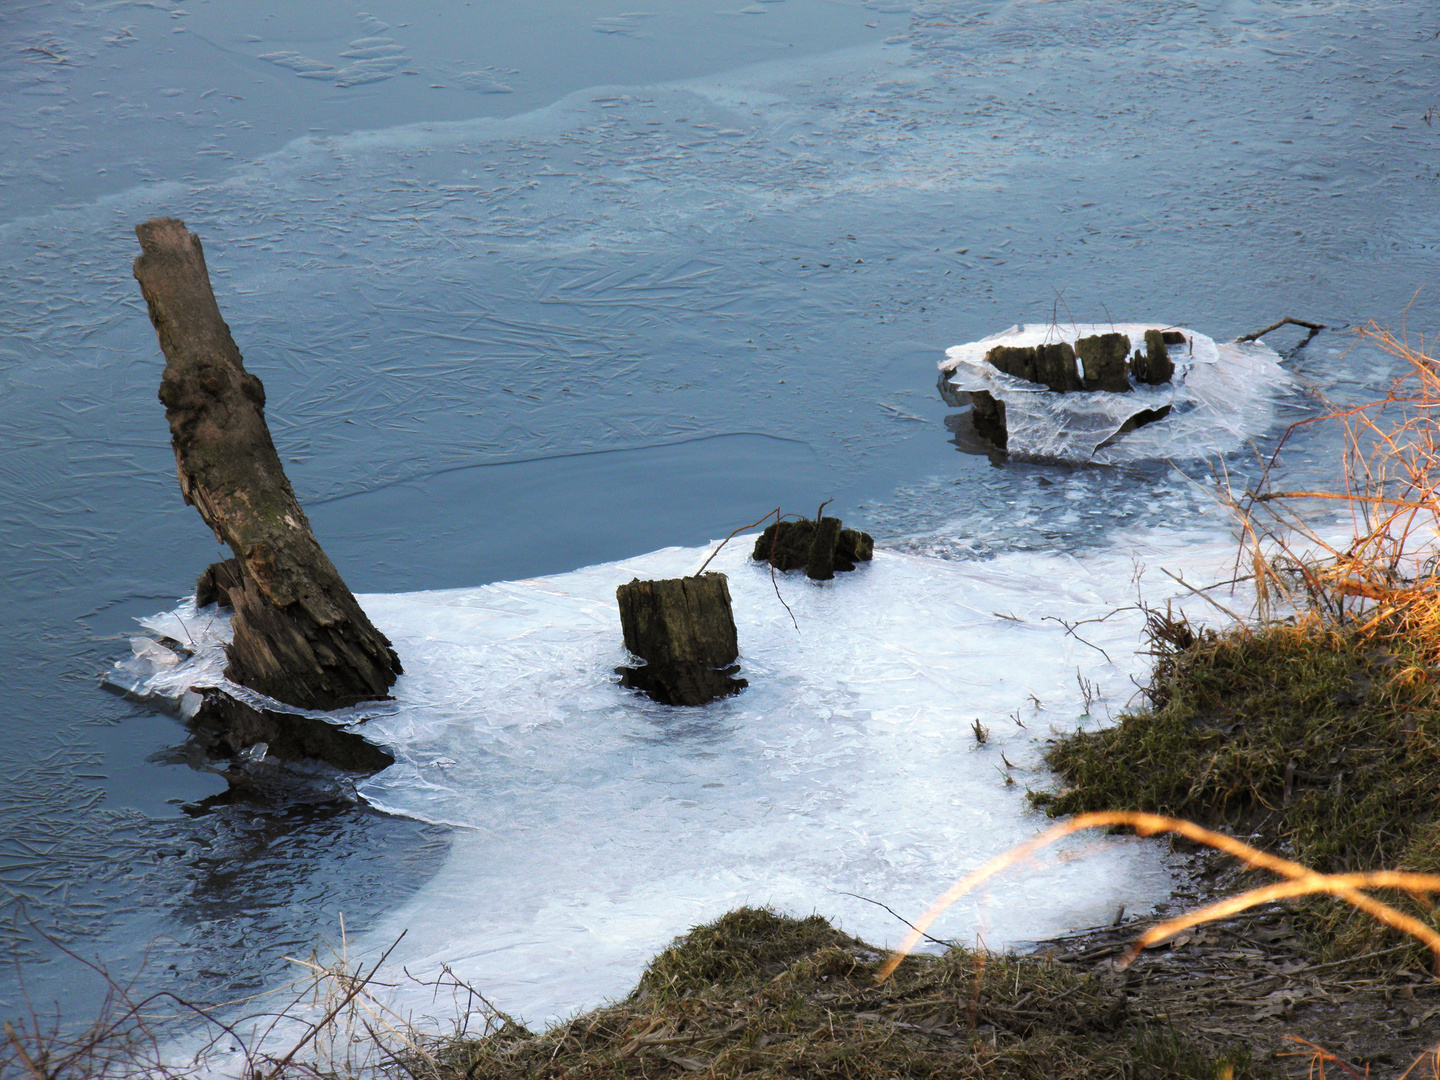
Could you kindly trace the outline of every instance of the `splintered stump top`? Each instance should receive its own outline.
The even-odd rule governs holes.
[[[695,577],[646,581],[636,579],[618,587],[617,594],[625,646],[632,653],[646,661],[644,667],[622,668],[622,684],[642,690],[659,702],[677,705],[699,705],[736,692],[748,684],[732,677],[737,670],[738,640],[726,575],[711,572]]]
[[[167,364],[159,388],[170,429],[182,496],[234,554],[238,580],[228,578],[222,585],[234,610],[227,677],[291,705],[325,710],[385,696],[402,668],[389,640],[373,626],[319,545],[285,475],[264,419],[265,394],[260,380],[248,371],[216,303],[200,242],[178,219],[159,217],[136,227],[142,253],[133,265]]]

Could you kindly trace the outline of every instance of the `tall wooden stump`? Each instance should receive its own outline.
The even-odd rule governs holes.
[[[136,227],[142,253],[133,266],[166,359],[159,395],[166,408],[182,496],[235,555],[226,572],[209,574],[210,585],[227,594],[234,611],[227,678],[300,708],[329,709],[384,696],[402,669],[390,642],[371,623],[319,545],[283,471],[264,418],[265,395],[260,380],[247,370],[217,306],[199,240],[177,219],[159,217]]]
[[[737,670],[738,640],[726,575],[712,572],[695,577],[647,581],[636,579],[616,589],[626,649],[646,661],[644,667],[621,667],[622,685],[642,690],[658,702],[675,705],[700,705],[743,689],[748,682],[732,677]]]

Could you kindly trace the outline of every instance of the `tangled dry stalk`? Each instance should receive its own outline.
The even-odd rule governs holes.
[[[1404,361],[1405,367],[1384,398],[1299,421],[1282,436],[1256,488],[1230,500],[1254,571],[1260,617],[1266,617],[1276,596],[1340,622],[1350,622],[1363,632],[1428,643],[1430,655],[1440,660],[1440,562],[1435,545],[1440,534],[1440,440],[1437,436],[1436,410],[1440,408],[1440,362],[1428,355],[1423,341],[1415,346],[1372,324],[1360,331],[1361,337]],[[1341,490],[1267,490],[1269,475],[1294,433],[1316,424],[1339,424],[1344,440]],[[1349,543],[1336,545],[1332,528],[1337,504],[1350,514],[1352,527]]]
[[[1079,814],[998,856],[955,883],[916,922],[898,949],[876,974],[879,982],[889,978],[939,915],[982,882],[1062,838],[1084,829],[1124,826],[1145,837],[1169,831],[1236,857],[1248,866],[1277,873],[1290,880],[1252,890],[1161,923],[1141,936],[1116,966],[1125,967],[1147,947],[1200,924],[1230,916],[1254,906],[1286,898],[1325,893],[1339,897],[1387,925],[1408,933],[1431,949],[1440,973],[1440,933],[1414,918],[1372,898],[1360,890],[1371,888],[1399,888],[1428,903],[1429,894],[1440,893],[1440,875],[1386,871],[1350,874],[1319,874],[1304,866],[1258,850],[1238,840],[1184,820],[1135,811],[1104,811]]]
[[[85,964],[106,979],[109,991],[94,1023],[69,1033],[55,1023],[47,1027],[33,1010],[28,1018],[4,1023],[0,1049],[0,1077],[28,1080],[93,1080],[143,1077],[147,1080],[185,1080],[193,1076],[235,1075],[251,1080],[278,1080],[283,1077],[359,1077],[395,1074],[414,1076],[418,1065],[439,1076],[443,1067],[429,1048],[445,1041],[482,1038],[513,1022],[446,967],[434,979],[404,979],[432,989],[445,1017],[440,1022],[399,1014],[384,999],[396,984],[378,978],[403,933],[371,964],[351,960],[342,916],[339,945],[330,946],[328,959],[315,950],[306,958],[285,957],[304,972],[292,982],[253,997],[201,1007],[167,991],[138,998],[94,964]],[[447,1022],[451,1029],[438,1040],[435,1031]],[[220,1019],[247,1010],[237,1020]]]

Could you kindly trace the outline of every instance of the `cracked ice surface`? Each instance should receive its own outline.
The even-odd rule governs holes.
[[[445,868],[368,938],[373,949],[408,927],[406,964],[415,972],[447,963],[505,1008],[537,1021],[628,992],[644,962],[673,936],[742,902],[826,914],[868,941],[895,944],[905,927],[857,893],[914,917],[956,877],[1038,831],[1045,819],[1025,809],[1024,786],[1047,784],[1038,754],[1052,731],[1101,722],[1136,694],[1130,676],[1144,677],[1135,588],[1154,603],[1180,591],[1157,568],[1204,574],[1223,566],[1234,550],[1227,538],[1158,531],[1083,556],[1018,554],[967,564],[877,550],[874,562],[820,586],[795,573],[778,580],[799,630],[776,597],[767,573],[737,539],[712,565],[729,575],[749,690],[699,709],[667,709],[617,686],[610,672],[623,661],[614,590],[629,578],[693,574],[705,549],[672,549],[545,579],[450,592],[366,598],[367,609],[407,657],[397,711],[366,726],[398,755],[397,765],[360,785],[365,798],[394,812],[461,825]],[[1167,897],[1172,880],[1157,846],[1132,839],[1085,836],[962,902],[931,931],[938,936],[1002,947],[1110,919],[1120,904],[1137,911]],[[1103,695],[1084,719],[1076,668],[1096,679]],[[978,718],[991,735],[978,747],[970,725]],[[1063,624],[1108,616],[1070,635]]]
[[[1231,544],[1214,535],[1157,531],[1082,556],[1013,554],[970,564],[883,551],[855,572],[820,585],[794,573],[777,579],[798,629],[740,538],[711,564],[729,575],[749,690],[702,708],[667,709],[618,686],[612,669],[624,662],[614,592],[625,580],[693,574],[708,550],[673,548],[552,577],[463,590],[365,596],[363,605],[406,660],[393,703],[347,712],[370,717],[358,728],[396,753],[397,764],[358,785],[363,798],[392,813],[459,826],[447,863],[414,898],[353,945],[378,954],[402,929],[409,933],[391,961],[418,975],[447,964],[504,1010],[538,1022],[627,992],[648,956],[687,928],[744,902],[826,914],[873,943],[895,943],[904,927],[865,896],[914,917],[957,876],[1038,831],[1045,819],[1025,808],[1024,788],[1049,782],[1038,763],[1043,740],[1057,731],[1102,722],[1132,698],[1143,669],[1134,589],[1161,603],[1174,591],[1157,567],[1203,574],[1228,560]],[[1172,878],[1157,845],[1132,839],[1088,836],[1047,854],[961,903],[932,930],[939,936],[1002,947],[1110,919],[1120,904],[1136,911],[1167,897]],[[1076,669],[1095,679],[1102,695],[1086,716]],[[191,664],[213,676],[214,637]],[[978,747],[970,725],[978,718],[991,735]],[[186,679],[168,668],[159,676],[178,689]]]

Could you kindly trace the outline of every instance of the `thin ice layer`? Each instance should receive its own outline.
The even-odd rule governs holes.
[[[1156,322],[1115,324],[1027,324],[949,349],[939,367],[949,389],[965,392],[985,391],[1004,403],[1009,451],[1018,456],[1051,460],[1118,464],[1158,458],[1185,460],[1232,452],[1272,427],[1277,400],[1294,385],[1274,351],[1259,343],[1219,342],[1187,328],[1178,328],[1188,344],[1170,349],[1176,368],[1172,382],[1159,386],[1135,385],[1130,393],[1092,392],[1059,393],[995,369],[984,357],[995,346],[1033,346],[1116,332],[1128,335],[1133,349],[1143,348],[1145,330],[1173,327]],[[1126,421],[1144,410],[1159,410],[1169,406],[1170,414],[1111,443]]]
[[[1136,597],[1205,608],[1160,569],[1200,582],[1226,578],[1234,547],[1227,534],[1156,529],[1094,551],[1059,555],[1012,553],[969,564],[877,550],[874,561],[824,584],[795,573],[772,578],[739,537],[710,565],[728,574],[749,690],[703,708],[667,708],[620,687],[613,669],[624,661],[614,589],[628,580],[695,573],[708,550],[674,548],[552,577],[460,590],[364,596],[361,604],[399,650],[406,668],[390,702],[341,716],[395,753],[397,764],[360,784],[361,795],[383,811],[460,826],[445,866],[407,903],[351,945],[352,955],[376,957],[406,932],[390,963],[422,978],[447,966],[502,1009],[536,1023],[626,992],[650,957],[676,934],[740,904],[768,904],[803,914],[816,910],[878,945],[896,942],[905,928],[880,903],[912,918],[959,875],[1039,831],[1046,819],[1026,807],[1024,789],[1050,784],[1039,755],[1052,734],[1101,722],[1134,699],[1146,669]],[[1000,948],[1110,919],[1120,905],[1135,912],[1168,897],[1172,877],[1156,844],[1096,835],[1056,848],[963,901],[931,929],[938,936]],[[148,686],[182,688],[186,663],[210,676],[224,622],[215,621],[193,660],[164,666]],[[395,1006],[424,1012],[432,990],[398,979]],[[192,634],[208,624],[181,613]]]
[[[1155,532],[1082,557],[1017,554],[966,564],[878,551],[874,563],[820,586],[797,574],[777,579],[799,629],[739,539],[711,565],[729,574],[749,691],[696,710],[666,708],[619,687],[612,670],[624,660],[613,590],[625,580],[694,573],[706,551],[676,548],[549,578],[449,591],[363,597],[365,609],[395,643],[406,664],[393,704],[362,726],[397,755],[397,765],[361,784],[362,795],[385,811],[462,825],[446,867],[406,905],[354,946],[377,953],[408,931],[393,959],[418,975],[448,965],[502,1008],[536,1023],[625,992],[653,952],[686,928],[744,902],[825,914],[870,941],[893,942],[905,928],[868,898],[913,916],[962,872],[1039,830],[1045,819],[1027,809],[1022,791],[1049,783],[1037,756],[1052,732],[1099,721],[1134,697],[1130,676],[1143,674],[1134,574],[1153,603],[1180,592],[1157,568],[1217,576],[1232,548],[1226,538]],[[1111,918],[1117,906],[1139,910],[1167,896],[1170,878],[1157,847],[1131,839],[1090,837],[1035,862],[958,906],[933,932],[999,947]],[[1088,718],[1077,669],[1097,685]],[[978,746],[971,724],[978,719],[989,737]]]

